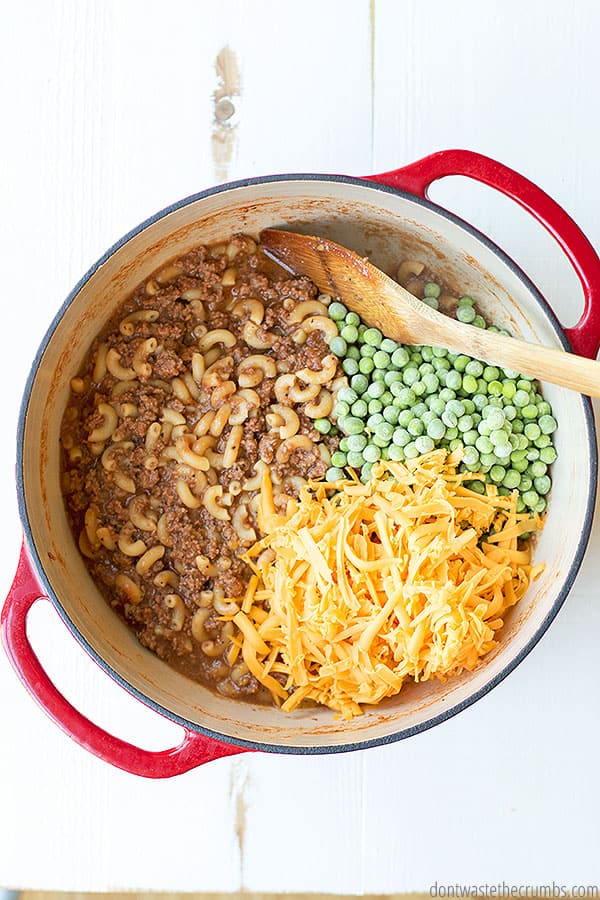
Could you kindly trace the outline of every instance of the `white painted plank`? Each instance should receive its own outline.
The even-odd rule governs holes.
[[[0,71],[5,122],[10,124],[10,140],[3,143],[3,213],[0,236],[5,255],[4,293],[18,302],[4,304],[5,326],[20,337],[7,343],[0,360],[2,378],[16,388],[5,404],[12,433],[28,364],[55,310],[82,272],[121,234],[163,205],[215,183],[215,165],[212,157],[213,93],[218,86],[214,66],[217,55],[227,44],[239,59],[242,96],[235,98],[236,147],[226,175],[230,178],[291,169],[369,171],[371,160],[368,1],[302,4],[221,2],[216,16],[214,4],[179,0],[168,4],[138,0],[78,3],[73,0],[56,0],[47,4],[22,4],[13,6]],[[317,843],[306,823],[315,802],[335,809],[347,783],[358,784],[361,764],[357,759],[339,770],[330,762],[277,759],[274,778],[267,759],[222,761],[166,783],[142,781],[109,768],[78,748],[37,710],[0,654],[0,683],[7,740],[0,749],[0,884],[18,887],[102,890],[122,888],[229,891],[265,880],[264,848],[256,836],[278,816],[282,784],[293,783],[304,810],[291,837],[309,854]],[[180,729],[163,722],[110,682],[74,643],[46,604],[32,613],[30,630],[34,645],[58,686],[87,714],[116,733],[151,749],[176,741]],[[11,474],[13,449],[9,442],[0,447],[0,497],[5,511],[0,585],[7,590],[16,563],[20,533]],[[340,850],[354,861],[361,855],[353,824],[360,819],[360,789],[339,804],[338,825]],[[282,855],[268,870],[281,890],[288,886],[284,831],[277,833]],[[320,883],[325,865],[303,872],[298,860],[297,882]],[[340,44],[336,36],[342,11],[353,23],[348,39]]]

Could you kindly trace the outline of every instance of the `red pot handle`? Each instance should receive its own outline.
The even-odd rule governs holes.
[[[595,358],[600,346],[600,260],[592,245],[570,216],[546,193],[526,178],[503,164],[476,152],[456,149],[437,152],[399,169],[367,177],[371,180],[426,198],[430,184],[441,178],[453,175],[466,176],[481,182],[508,196],[534,216],[558,242],[576,271],[582,285],[584,296],[584,311],[577,325],[565,330],[573,350],[580,355]]]
[[[180,744],[167,750],[148,751],[135,746],[108,733],[76,710],[57,689],[44,670],[27,637],[26,622],[29,609],[40,599],[47,599],[41,589],[23,544],[16,574],[1,614],[2,638],[10,661],[30,694],[57,725],[82,747],[106,762],[133,774],[151,778],[165,778],[180,774],[212,760],[244,752],[245,748],[220,742],[187,729]]]

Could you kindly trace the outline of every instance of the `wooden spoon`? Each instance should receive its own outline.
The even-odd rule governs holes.
[[[590,396],[600,396],[600,363],[560,350],[548,348],[461,323],[432,309],[366,260],[352,251],[326,239],[267,228],[260,235],[263,251],[290,271],[308,276],[322,292],[339,297],[349,309],[358,313],[366,324],[378,327],[385,336],[405,344],[422,344],[444,347],[455,353],[462,353],[489,363],[569,388]]]

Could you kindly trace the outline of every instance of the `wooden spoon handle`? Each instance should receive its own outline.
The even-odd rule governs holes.
[[[448,346],[452,351],[463,353],[501,367],[505,368],[572,389],[592,397],[600,397],[600,362],[580,357],[562,350],[553,349],[480,329],[471,326],[466,334],[464,326],[456,328],[456,323],[448,319],[443,329],[444,335],[437,334],[436,338],[445,340],[444,346]]]

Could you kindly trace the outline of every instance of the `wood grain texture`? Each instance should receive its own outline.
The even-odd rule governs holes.
[[[10,336],[0,357],[2,379],[13,389],[5,397],[6,439],[0,446],[3,557],[0,579],[6,590],[16,563],[20,531],[14,498],[12,434],[26,372],[43,332],[73,283],[115,239],[158,208],[216,182],[213,143],[217,55],[228,46],[239,61],[240,95],[229,95],[235,107],[235,139],[224,176],[228,179],[280,171],[379,172],[445,146],[467,146],[497,157],[537,181],[565,205],[596,243],[600,243],[600,207],[595,197],[599,57],[596,46],[600,10],[589,0],[574,4],[416,0],[253,1],[161,0],[25,0],[7,10],[0,66],[3,118],[0,239],[3,250],[4,332]],[[594,883],[600,881],[597,755],[598,730],[599,532],[596,524],[588,557],[565,609],[540,646],[504,684],[460,717],[401,744],[364,752],[319,758],[256,755],[219,762],[165,783],[145,782],[111,769],[73,745],[30,701],[0,653],[3,740],[0,752],[0,885],[65,890],[125,890],[392,893],[450,881]],[[150,748],[166,746],[178,732],[110,682],[75,644],[47,604],[32,612],[30,635],[50,673],[69,698],[99,723]],[[434,195],[480,225],[520,260],[566,320],[577,318],[577,283],[548,237],[503,198],[451,178]]]

